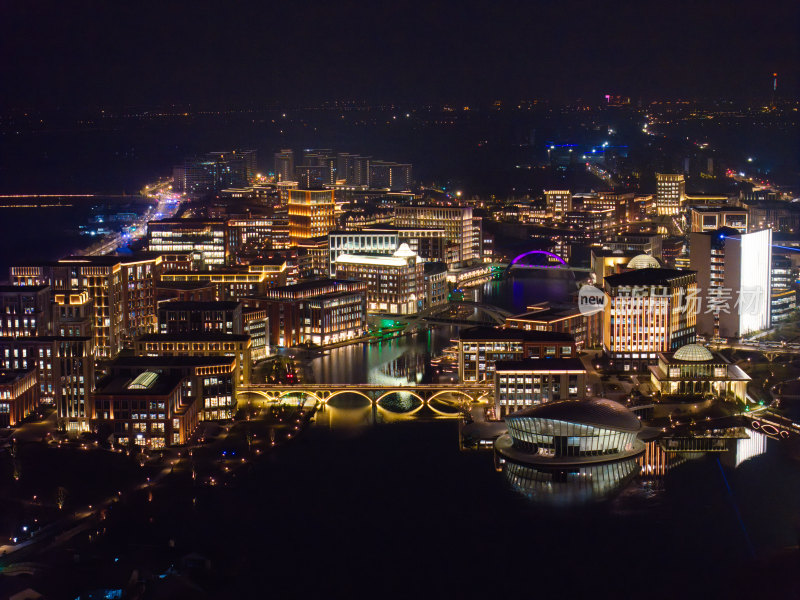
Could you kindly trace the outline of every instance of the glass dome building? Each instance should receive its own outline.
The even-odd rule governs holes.
[[[594,398],[581,401],[552,402],[514,413],[505,418],[509,434],[498,437],[494,447],[501,457],[517,462],[541,465],[562,465],[594,463],[619,460],[635,456],[643,452],[645,446],[638,436],[641,430],[639,418],[621,404],[607,399]]]

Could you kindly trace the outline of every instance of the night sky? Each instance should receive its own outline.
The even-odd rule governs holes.
[[[750,2],[739,0],[681,0],[649,3],[608,1],[438,2],[271,1],[191,2],[45,1],[15,2],[0,2],[0,74],[6,92],[0,101],[8,107],[190,104],[194,106],[261,105],[276,102],[315,102],[332,99],[409,102],[544,98],[566,100],[616,93],[644,99],[687,97],[751,99],[769,92],[772,71],[780,72],[780,91],[785,97],[796,96],[800,2],[789,0]]]

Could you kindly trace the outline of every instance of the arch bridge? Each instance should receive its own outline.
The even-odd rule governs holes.
[[[236,392],[237,401],[256,397],[268,402],[279,402],[285,397],[303,395],[320,404],[327,404],[330,400],[343,395],[359,396],[373,404],[377,404],[390,396],[398,394],[408,394],[420,401],[420,407],[437,400],[445,402],[456,401],[459,406],[466,407],[473,403],[487,402],[493,393],[493,385],[464,385],[424,384],[413,386],[388,386],[353,384],[310,384],[293,386],[269,384],[250,384],[238,388]]]
[[[515,257],[508,265],[505,270],[506,274],[515,268],[551,270],[562,270],[575,272],[579,271],[590,272],[589,268],[574,267],[570,266],[564,259],[555,253],[543,250],[532,250],[523,253]],[[535,261],[535,258],[544,259],[544,263]]]

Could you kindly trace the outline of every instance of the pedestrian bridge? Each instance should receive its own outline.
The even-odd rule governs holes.
[[[377,405],[391,396],[406,394],[416,399],[419,403],[414,410],[418,410],[424,405],[438,412],[431,402],[437,402],[464,407],[477,402],[487,402],[493,393],[493,386],[489,384],[473,385],[425,384],[413,386],[387,386],[359,384],[312,384],[298,385],[252,384],[238,387],[236,394],[238,402],[245,402],[258,399],[269,402],[281,402],[293,397],[301,396],[320,404],[327,404],[338,396],[359,396],[367,402]]]

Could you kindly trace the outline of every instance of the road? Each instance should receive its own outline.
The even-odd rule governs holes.
[[[111,253],[121,246],[137,240],[147,235],[147,223],[152,220],[157,220],[172,217],[180,209],[180,195],[171,192],[169,182],[162,182],[153,186],[146,186],[144,192],[147,196],[156,202],[155,206],[152,206],[140,217],[128,225],[134,228],[131,233],[116,233],[109,236],[86,252],[87,256],[98,256]]]

